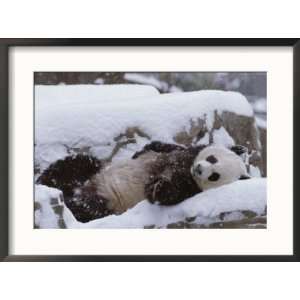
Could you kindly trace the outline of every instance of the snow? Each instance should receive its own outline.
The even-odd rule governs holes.
[[[168,92],[173,93],[180,93],[184,91],[182,89],[178,87],[173,85],[173,86],[170,87]]]
[[[253,116],[252,108],[244,96],[235,92],[213,91],[215,90],[180,93],[159,94],[153,87],[138,85],[79,85],[65,86],[36,86],[35,90],[36,128],[35,126],[36,162],[43,169],[59,158],[63,158],[75,149],[83,149],[98,154],[100,159],[116,145],[115,139],[128,128],[137,127],[153,140],[159,140],[174,143],[173,138],[178,132],[190,128],[190,120],[205,119],[207,128],[212,129],[216,110],[220,113],[227,111],[246,116]]]
[[[35,225],[41,228],[60,228],[58,222],[60,218],[64,220],[65,224],[78,223],[69,209],[64,205],[63,200],[62,193],[60,190],[42,185],[37,184],[35,187],[35,203],[38,203],[40,207],[35,211],[35,219],[34,217]],[[55,207],[60,207],[62,212],[61,216],[57,214],[54,210]]]
[[[63,158],[70,154],[71,150],[75,148],[81,148],[81,146],[77,147],[77,143],[80,142],[81,136],[76,134],[79,130],[70,135],[62,131],[69,130],[73,126],[81,126],[81,131],[87,131],[88,128],[82,118],[74,119],[74,116],[84,110],[89,114],[93,114],[93,107],[100,109],[100,104],[107,103],[135,100],[145,97],[160,95],[154,87],[130,84],[131,85],[63,85],[35,85],[35,115],[36,119],[35,154],[35,159],[41,171],[48,167],[50,163]],[[93,148],[89,143],[81,142],[93,154],[102,157],[110,154],[115,143],[112,140],[111,143],[98,144],[92,139]],[[40,140],[39,134],[48,134],[52,136],[51,142]],[[101,119],[93,125],[94,131],[96,126],[101,126]],[[61,110],[60,119],[56,119],[56,112]],[[58,138],[62,135],[66,135],[65,139],[61,140]],[[63,117],[63,113],[67,110],[66,118]],[[98,129],[100,133],[102,129]],[[56,134],[60,131],[60,135]]]
[[[199,140],[196,144],[197,145],[208,145],[209,143],[209,134],[207,131],[204,136],[200,139]]]
[[[124,79],[136,83],[153,86],[160,90],[165,91],[167,91],[168,87],[168,84],[165,82],[159,80],[153,76],[149,75],[145,75],[140,73],[127,73],[124,75]]]
[[[260,98],[253,103],[253,108],[255,112],[260,113],[266,113],[267,111],[267,103],[265,98]]]
[[[219,129],[215,129],[213,132],[213,142],[215,145],[219,145],[227,147],[231,147],[236,144],[235,143],[231,136],[229,134],[224,127],[220,127]]]
[[[35,94],[36,106],[38,109],[42,104],[42,109],[46,106],[76,104],[82,104],[82,105],[101,102],[121,101],[128,99],[159,95],[159,92],[153,86],[147,86],[130,84],[102,85],[89,85],[35,85]],[[101,83],[98,80],[97,78],[97,83]]]
[[[58,228],[58,216],[54,211],[51,202],[54,199],[58,201],[57,206],[63,206],[63,218],[67,228],[143,228],[149,226],[164,228],[169,224],[184,221],[188,218],[195,218],[193,223],[205,225],[221,221],[220,214],[225,212],[230,214],[225,216],[224,221],[239,220],[244,216],[240,212],[249,210],[254,212],[258,215],[263,215],[267,204],[266,195],[266,178],[253,178],[248,180],[242,180],[200,193],[174,206],[163,206],[156,204],[152,204],[146,200],[139,203],[131,209],[120,215],[112,215],[85,223],[81,223],[76,220],[68,208],[64,206],[60,199],[61,192],[56,189],[41,185],[35,185],[35,199],[41,204],[41,209],[35,211],[35,223],[41,228]]]
[[[267,124],[266,120],[263,119],[259,117],[255,117],[255,119],[256,123],[259,128],[265,129],[267,128]]]
[[[208,225],[208,224],[220,221],[220,214],[226,212],[233,212],[228,215],[226,220],[237,220],[241,219],[241,215],[239,211],[249,210],[254,212],[259,215],[264,215],[266,204],[266,178],[255,178],[247,180],[242,180],[200,193],[188,199],[177,205],[171,206],[161,206],[157,204],[152,204],[145,200],[139,203],[134,207],[121,215],[112,215],[104,218],[91,221],[87,223],[81,223],[71,220],[67,223],[67,228],[143,228],[146,226],[165,227],[169,224],[195,217],[194,223]]]
[[[39,202],[40,208],[41,209],[35,210],[35,224],[41,228],[57,228],[57,223],[59,218],[57,214],[55,214],[51,204],[52,199],[57,200],[57,205],[62,205],[61,198],[62,193],[60,190],[41,185],[36,185],[35,188],[35,202]]]
[[[238,89],[239,88],[241,83],[240,80],[241,79],[236,78],[235,79],[231,81],[228,85],[228,88],[234,90]]]
[[[46,169],[51,163],[60,159],[62,159],[68,155],[68,150],[64,145],[57,143],[50,146],[46,144],[44,145],[40,145],[38,144],[35,148],[35,163],[37,163],[40,169],[40,171]]]
[[[104,79],[102,78],[97,78],[94,82],[94,84],[104,84]]]
[[[249,175],[252,177],[261,177],[261,173],[259,168],[257,166],[249,165]]]

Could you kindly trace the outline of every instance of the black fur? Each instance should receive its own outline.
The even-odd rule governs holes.
[[[217,158],[213,155],[211,155],[207,157],[206,160],[207,161],[211,163],[212,164],[214,164],[218,162]]]
[[[239,179],[240,180],[244,180],[251,179],[251,177],[247,175],[241,175]]]
[[[220,174],[215,172],[211,174],[208,178],[209,181],[218,181],[220,177]]]
[[[181,146],[173,144],[163,143],[158,141],[154,141],[149,144],[148,144],[140,151],[135,153],[132,157],[132,159],[136,159],[137,158],[141,155],[149,151],[153,151],[159,153],[169,153],[176,150],[184,150],[185,148]]]
[[[66,203],[69,209],[70,209],[77,220],[84,223],[96,219],[102,218],[109,215],[113,213],[107,208],[107,204],[108,200],[104,198],[97,194],[96,187],[92,184],[87,184],[79,189],[79,193],[70,198],[66,198]]]
[[[101,161],[94,157],[80,154],[79,155],[66,157],[65,159],[56,161],[47,168],[38,179],[36,183],[56,188],[62,191],[64,196],[64,201],[66,205],[72,212],[76,219],[81,222],[85,222],[102,217],[110,213],[106,210],[106,202],[94,193],[86,193],[81,192],[80,197],[73,194],[77,187],[80,191],[84,183],[84,182],[100,171],[102,165]]]
[[[248,152],[248,148],[244,146],[240,145],[237,145],[233,146],[229,149],[238,155],[239,156],[243,154]]]
[[[81,186],[85,181],[89,179],[100,170],[101,166],[101,161],[94,157],[86,155],[78,154],[80,155],[66,157],[65,159],[57,161],[49,166],[42,174],[38,179],[37,183],[45,185],[59,189],[63,192],[64,196],[72,197],[74,192],[74,188]]]
[[[176,204],[200,192],[202,192],[191,175],[190,169],[196,156],[198,155],[199,151],[205,147],[203,145],[198,147],[193,147],[182,150],[176,150],[168,154],[162,154],[157,158],[150,171],[149,180],[145,186],[145,196],[151,203],[157,202],[163,205],[171,205]]]

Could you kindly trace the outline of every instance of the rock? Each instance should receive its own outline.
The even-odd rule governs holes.
[[[263,174],[266,178],[267,174],[267,132],[266,128],[259,127],[260,138],[262,151],[262,162],[263,160],[262,169]]]
[[[237,229],[235,228],[242,229],[263,229],[267,228],[267,224],[266,215],[261,216],[257,216],[254,212],[247,211],[247,212],[242,219],[234,220],[223,221],[213,222],[209,224],[198,224],[194,222],[190,222],[187,220],[169,224],[165,227],[171,229],[182,229],[186,228],[201,229]],[[147,228],[156,228],[154,227],[149,227]]]
[[[229,221],[212,223],[213,224],[208,225],[207,228],[212,228],[241,229],[263,229],[267,228],[266,216],[261,216],[259,217],[247,218],[240,220]]]

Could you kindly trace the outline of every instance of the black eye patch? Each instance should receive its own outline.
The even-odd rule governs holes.
[[[212,164],[214,164],[218,162],[217,158],[213,155],[211,155],[207,157],[206,160],[207,161],[211,163]]]
[[[213,174],[209,176],[208,179],[210,181],[216,181],[220,178],[220,174],[213,172],[215,173],[211,173]]]

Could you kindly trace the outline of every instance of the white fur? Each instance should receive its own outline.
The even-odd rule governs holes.
[[[191,168],[191,172],[194,179],[202,190],[205,190],[213,188],[236,181],[243,175],[247,175],[246,167],[241,157],[240,157],[233,152],[221,146],[209,146],[200,152],[196,158],[192,167]],[[214,172],[218,173],[221,177],[216,181],[209,181],[208,177],[212,175]],[[206,158],[211,155],[217,158],[218,161],[215,163],[211,163],[206,160]],[[200,163],[202,171],[201,176],[195,171],[198,164]]]
[[[109,199],[108,206],[109,209],[114,211],[114,213],[119,214],[134,206],[139,202],[145,199],[144,192],[144,187],[148,176],[147,165],[152,163],[158,154],[153,152],[149,152],[136,159],[113,163],[93,178],[93,182],[97,187],[97,193],[106,199]]]

